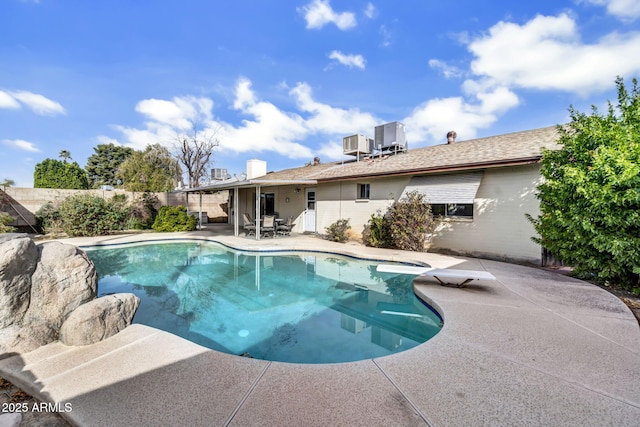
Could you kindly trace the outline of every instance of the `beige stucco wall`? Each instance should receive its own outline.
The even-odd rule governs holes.
[[[432,250],[444,250],[466,255],[540,263],[541,247],[530,240],[535,234],[535,230],[525,217],[526,212],[536,217],[539,212],[539,203],[535,196],[536,187],[540,178],[538,165],[486,169],[474,203],[474,216],[472,220],[454,220],[441,222],[432,239]],[[326,227],[341,218],[349,218],[354,238],[360,237],[371,215],[378,210],[385,212],[392,202],[398,199],[405,187],[411,181],[409,177],[397,177],[322,184],[318,186],[317,231],[324,234]],[[367,201],[356,201],[357,183],[371,183],[371,198]]]
[[[322,184],[318,186],[317,233],[325,234],[325,228],[339,219],[349,219],[353,237],[360,237],[372,214],[379,210],[384,213],[401,194],[410,178],[406,177],[398,178],[368,179]],[[357,200],[358,184],[366,184],[370,184],[370,200]]]
[[[19,226],[35,225],[35,219],[34,214],[47,202],[60,202],[68,197],[83,193],[91,194],[108,199],[117,194],[125,194],[128,201],[141,197],[142,193],[135,193],[118,190],[111,191],[97,190],[71,190],[32,188],[6,187],[5,191],[12,206],[4,206],[3,211],[18,219],[10,225]],[[223,191],[216,194],[204,194],[202,200],[202,211],[206,212],[211,221],[226,222],[227,212],[227,193]],[[171,206],[186,205],[186,193],[155,193],[159,200],[161,206]],[[198,194],[191,194],[189,198],[189,211],[198,212],[200,208],[200,203]]]
[[[536,188],[540,180],[539,165],[491,169],[485,170],[474,204],[474,216],[472,221],[457,221],[443,222],[437,229],[432,241],[432,248],[450,250],[459,253],[501,259],[516,260],[539,263],[541,258],[541,247],[530,239],[537,233],[525,216],[528,213],[535,217],[539,214],[539,201],[535,198]]]

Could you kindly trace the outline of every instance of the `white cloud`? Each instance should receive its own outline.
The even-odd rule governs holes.
[[[61,104],[55,101],[49,99],[42,95],[26,91],[14,91],[7,94],[28,107],[38,115],[47,115],[66,114],[65,110]]]
[[[329,58],[337,61],[341,64],[346,66],[349,68],[357,67],[355,68],[365,69],[365,64],[366,62],[363,56],[358,54],[345,54],[339,51],[335,50],[328,55]]]
[[[189,96],[184,97],[174,97],[171,101],[155,99],[149,99],[141,101],[135,107],[136,111],[159,123],[171,126],[178,129],[185,130],[190,129],[193,123],[202,123],[211,120],[211,111],[213,107],[213,100],[206,98],[200,98]]]
[[[462,70],[454,66],[449,65],[444,62],[437,59],[431,59],[428,63],[431,68],[441,71],[445,78],[447,79],[460,77],[464,74]]]
[[[451,130],[455,130],[458,134],[460,139],[471,139],[475,137],[478,129],[488,127],[497,121],[498,115],[519,104],[518,96],[505,87],[498,87],[490,92],[483,92],[476,94],[477,101],[473,103],[468,102],[462,97],[437,98],[427,101],[415,108],[411,114],[403,120],[407,129],[407,138],[409,142],[414,141],[437,143],[446,143],[446,133]]]
[[[380,44],[381,47],[387,47],[391,45],[391,34],[390,32],[385,25],[381,25],[379,29],[379,34],[381,35],[382,39],[381,43]]]
[[[267,101],[260,100],[252,88],[251,80],[240,78],[234,85],[232,107],[245,117],[239,125],[233,125],[214,118],[211,110],[202,110],[203,106],[213,106],[213,102],[206,98],[186,97],[174,98],[170,101],[157,99],[142,100],[136,106],[136,110],[144,116],[145,121],[143,127],[128,127],[117,125],[112,126],[122,137],[120,143],[137,149],[143,149],[149,144],[157,142],[169,147],[174,143],[177,133],[183,131],[184,120],[193,112],[211,117],[198,123],[205,133],[215,133],[220,143],[219,149],[226,153],[273,152],[291,159],[310,159],[316,154],[320,154],[325,158],[340,158],[335,140],[354,133],[372,134],[373,127],[383,121],[370,114],[356,109],[346,109],[338,108],[316,101],[308,84],[300,82],[290,90],[285,83],[280,83],[280,89],[288,89],[288,95],[297,103],[296,111],[286,111]],[[304,143],[311,139],[321,140],[324,136],[329,142],[314,150]],[[119,143],[116,139],[102,135],[96,139],[102,143]]]
[[[311,29],[319,29],[328,24],[331,23],[335,24],[340,30],[346,30],[357,25],[356,19],[354,14],[350,12],[346,12],[338,13],[333,10],[328,0],[314,0],[298,10],[299,12],[304,14],[304,17],[307,23],[306,28]]]
[[[375,6],[371,3],[369,2],[366,7],[364,11],[364,15],[369,19],[371,19],[375,18],[377,14],[377,10]]]
[[[0,90],[0,108],[11,109],[17,109],[21,108],[21,106],[14,97],[13,97],[8,93]]]
[[[575,21],[565,13],[556,17],[539,15],[523,25],[501,21],[489,29],[489,33],[469,42],[468,49],[476,56],[471,65],[471,70],[475,75],[492,80],[506,86],[543,90],[561,90],[585,95],[610,88],[617,75],[630,75],[640,71],[640,32],[633,32],[625,34],[612,33],[600,39],[594,44],[585,44],[581,43]]]
[[[332,135],[338,135],[345,136],[357,133],[361,133],[370,134],[375,126],[381,121],[369,113],[362,112],[357,109],[350,109],[346,110],[318,102],[313,99],[311,89],[309,85],[305,83],[298,83],[289,93],[296,99],[298,107],[302,112],[311,113],[311,116],[305,120],[305,125],[311,132]]]
[[[612,15],[624,21],[632,21],[640,17],[640,2],[637,0],[582,0],[578,3],[585,2],[600,6],[606,6],[607,12]]]
[[[2,142],[7,145],[26,151],[35,152],[39,152],[42,151],[38,149],[33,143],[20,139],[8,140],[10,139],[4,139]]]
[[[108,144],[121,145],[121,144],[117,139],[109,137],[102,135],[99,136],[95,138],[98,144]]]
[[[221,141],[221,146],[228,150],[237,152],[258,151],[272,151],[289,158],[307,158],[312,157],[312,151],[307,147],[297,141],[304,139],[308,132],[305,127],[303,119],[298,115],[282,111],[271,103],[258,100],[251,88],[251,81],[243,78],[236,83],[236,99],[234,103],[234,108],[249,116],[253,117],[253,120],[243,120],[241,127],[234,127],[228,124],[222,124]]]
[[[233,107],[234,109],[241,110],[251,105],[254,105],[257,101],[254,93],[251,87],[251,80],[244,78],[240,78],[237,83],[235,90],[235,99]]]
[[[330,141],[323,144],[321,146],[317,153],[321,158],[330,161],[338,160],[344,158],[343,147],[341,139],[340,142]]]

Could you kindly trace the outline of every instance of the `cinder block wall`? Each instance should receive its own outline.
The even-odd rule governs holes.
[[[139,199],[143,193],[128,192],[121,190],[106,191],[102,190],[70,190],[35,188],[6,187],[4,191],[7,199],[2,207],[2,211],[6,212],[17,220],[9,225],[16,226],[24,226],[35,225],[35,213],[44,205],[49,202],[58,203],[71,196],[82,193],[95,195],[108,200],[117,194],[125,194],[128,201]],[[202,211],[207,213],[210,222],[227,222],[227,192],[223,191],[215,194],[203,194],[202,199]],[[155,193],[159,200],[161,206],[187,205],[186,194],[179,192]],[[198,212],[200,208],[199,194],[189,195],[188,208],[191,212]]]

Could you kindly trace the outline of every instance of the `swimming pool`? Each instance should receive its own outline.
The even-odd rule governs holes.
[[[416,297],[412,287],[413,276],[376,272],[379,262],[320,252],[254,252],[238,251],[214,242],[190,241],[83,248],[95,265],[99,276],[98,295],[130,291],[142,299],[133,321],[167,331],[212,349],[232,354],[249,356],[261,359],[297,363],[338,363],[379,357],[400,352],[419,345],[437,334],[442,327],[442,320],[434,310]]]

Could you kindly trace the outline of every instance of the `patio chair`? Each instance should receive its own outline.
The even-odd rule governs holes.
[[[261,228],[261,232],[262,236],[267,237],[268,233],[272,233],[273,238],[274,237],[276,236],[275,223],[275,217],[270,215],[266,215],[268,216],[264,216],[263,221]]]
[[[286,222],[277,226],[277,234],[284,235],[290,235],[293,224],[292,222],[294,217],[290,216],[287,218]]]
[[[244,213],[243,216],[243,220],[244,222],[243,227],[245,231],[246,235],[246,236],[255,235],[256,228],[254,220],[251,217],[248,213]]]

